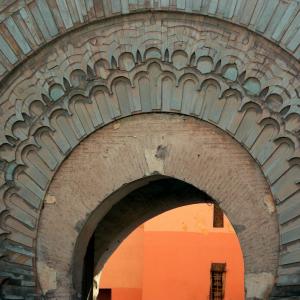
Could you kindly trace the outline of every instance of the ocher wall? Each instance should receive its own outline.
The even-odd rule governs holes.
[[[178,208],[158,216],[136,229],[121,245],[108,261],[103,271],[100,284],[101,288],[112,288],[112,300],[164,300],[168,299],[177,300],[198,300],[209,299],[210,279],[210,271],[211,263],[226,263],[227,269],[225,287],[225,300],[244,300],[243,267],[243,259],[238,240],[228,220],[225,218],[224,228],[212,228],[213,214],[212,206],[205,204],[198,204]]]

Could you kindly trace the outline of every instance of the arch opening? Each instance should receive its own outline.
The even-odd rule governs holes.
[[[231,299],[244,300],[244,268],[243,257],[238,238],[230,222],[218,205],[209,203],[197,203],[183,206],[169,210],[145,222],[128,235],[108,259],[100,273],[94,278],[95,286],[95,295],[99,290],[97,300],[163,300],[167,299],[178,300],[188,299],[199,300],[205,299],[222,300]]]
[[[141,182],[138,181],[121,188],[113,197],[117,198],[121,196],[118,201],[114,204],[100,221],[92,235],[84,258],[82,277],[82,293],[83,299],[97,299],[97,295],[99,287],[99,275],[109,259],[124,240],[136,229],[145,222],[163,213],[179,207],[203,203],[218,205],[216,201],[204,192],[183,181],[173,178],[155,175],[148,178],[146,182],[142,178]],[[77,244],[77,249],[82,249],[81,242],[82,237],[86,236],[84,228]],[[75,250],[74,261],[78,264],[78,258]],[[133,186],[140,186],[133,190]],[[121,195],[127,194],[123,198]],[[76,271],[74,275],[79,274]],[[92,214],[96,215],[96,211]],[[86,226],[89,226],[87,222]]]

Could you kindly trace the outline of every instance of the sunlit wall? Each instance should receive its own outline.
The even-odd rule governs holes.
[[[228,219],[224,217],[224,228],[213,228],[213,205],[204,204],[186,206],[169,211],[150,220],[139,227],[121,244],[105,265],[101,275],[100,285],[101,289],[111,289],[111,300],[199,300],[210,299],[211,277],[211,263],[226,263],[226,269],[224,285],[224,300],[244,300],[244,277],[243,258],[238,239]]]

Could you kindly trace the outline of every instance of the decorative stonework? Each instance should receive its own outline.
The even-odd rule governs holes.
[[[56,171],[66,157],[83,139],[96,130],[120,118],[140,113],[163,112],[190,115],[215,125],[236,139],[254,158],[268,181],[276,203],[281,234],[280,265],[278,272],[278,286],[300,285],[300,277],[298,276],[300,227],[299,184],[300,177],[299,126],[300,122],[299,109],[300,102],[299,65],[296,59],[249,31],[210,18],[162,13],[135,15],[94,24],[67,35],[25,62],[3,83],[0,101],[0,127],[1,182],[0,223],[1,248],[0,278],[10,278],[15,286],[11,288],[11,295],[35,294],[36,290],[35,267],[35,245],[39,216],[47,189]],[[46,1],[36,1],[41,5],[45,5]]]
[[[4,78],[13,69],[36,51],[58,37],[73,30],[96,21],[101,21],[114,17],[131,14],[143,11],[157,11],[176,12],[214,17],[246,28],[273,42],[298,59],[300,58],[300,31],[299,27],[300,13],[300,5],[298,0],[253,0],[249,1],[241,0],[122,0],[76,0],[72,1],[60,0],[32,0],[22,1],[10,0],[0,5],[0,26],[1,30],[0,41],[0,78]]]

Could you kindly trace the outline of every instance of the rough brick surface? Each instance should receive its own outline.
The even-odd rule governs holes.
[[[75,149],[60,168],[51,185],[48,193],[55,201],[44,205],[39,229],[38,242],[38,271],[43,274],[45,266],[55,273],[56,281],[54,294],[58,297],[72,292],[72,275],[81,271],[72,268],[74,262],[83,258],[74,256],[74,248],[81,230],[87,225],[90,233],[97,224],[92,213],[98,206],[104,205],[97,213],[97,222],[101,219],[111,205],[120,199],[111,198],[104,200],[110,195],[132,182],[157,173],[187,182],[205,192],[219,203],[237,230],[245,260],[245,274],[249,281],[245,284],[253,287],[255,276],[265,273],[275,279],[278,260],[278,248],[279,242],[278,227],[273,200],[271,210],[264,200],[271,197],[271,193],[261,172],[255,162],[243,148],[228,136],[213,126],[189,117],[163,114],[149,114],[122,119],[94,133]],[[47,290],[48,280],[40,282],[43,288]],[[83,243],[76,246],[84,249],[87,245]],[[130,222],[136,222],[134,214]],[[105,235],[110,238],[109,230]],[[261,281],[262,286],[268,281]],[[268,284],[264,289],[270,290]],[[164,148],[164,155],[160,153]]]

